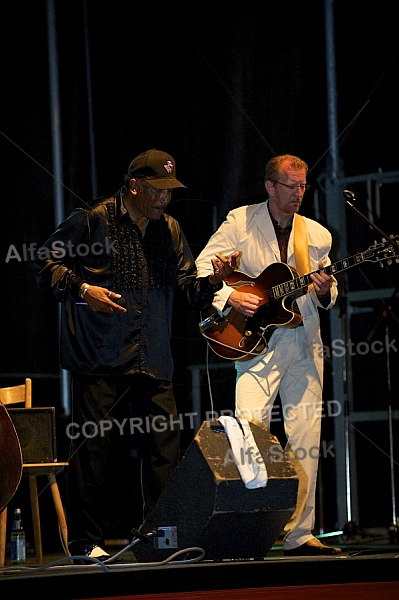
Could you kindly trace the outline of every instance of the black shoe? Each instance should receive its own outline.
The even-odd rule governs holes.
[[[336,548],[324,545],[317,538],[313,538],[296,548],[292,549],[284,549],[284,556],[328,556],[340,554],[343,551],[339,548]]]
[[[85,561],[84,557],[96,559],[103,562],[111,556],[97,544],[93,542],[85,540],[76,540],[69,543],[68,546],[69,551],[73,560],[74,564],[94,564],[94,561],[86,560]]]

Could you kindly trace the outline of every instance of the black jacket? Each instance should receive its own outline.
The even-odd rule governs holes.
[[[73,372],[101,375],[143,373],[158,379],[172,380],[173,364],[170,346],[173,301],[176,292],[183,296],[189,308],[201,310],[210,307],[215,292],[220,286],[211,287],[208,277],[198,279],[194,259],[179,223],[169,215],[163,215],[160,220],[149,222],[143,239],[138,227],[132,222],[118,192],[115,196],[102,199],[90,207],[75,209],[39,249],[33,262],[39,289],[52,291],[61,304],[60,367]],[[126,301],[127,312],[102,313],[92,311],[77,294],[83,280],[89,284],[104,287],[122,295]]]

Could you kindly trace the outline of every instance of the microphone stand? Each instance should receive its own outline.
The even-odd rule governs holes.
[[[351,208],[369,224],[373,228],[381,234],[386,240],[390,239],[393,244],[399,249],[399,244],[396,239],[389,236],[374,223],[367,218],[361,211],[357,209],[349,199],[354,200],[357,198],[354,192],[348,190],[344,190],[343,194],[346,200],[346,204]]]
[[[388,305],[383,311],[375,326],[366,339],[370,342],[380,325],[385,320],[385,340],[387,345],[386,350],[387,386],[388,386],[388,422],[389,432],[390,464],[391,493],[392,503],[392,522],[389,528],[389,540],[392,545],[398,538],[398,527],[396,511],[395,486],[394,469],[393,440],[393,421],[392,400],[391,377],[390,352],[389,329],[389,315],[392,308]],[[372,222],[360,211],[356,208],[350,200],[355,200],[356,196],[353,191],[344,190],[343,194],[345,198],[347,205],[351,208],[366,221],[372,227],[382,235],[386,240],[390,239],[394,245],[399,246],[397,241],[386,234],[376,225]],[[397,295],[399,288],[397,287],[390,298],[392,299]]]

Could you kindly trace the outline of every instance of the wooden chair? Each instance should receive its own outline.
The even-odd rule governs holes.
[[[35,554],[37,562],[41,564],[43,559],[41,530],[37,482],[37,477],[47,475],[49,486],[51,490],[59,527],[61,543],[66,556],[70,556],[68,545],[67,525],[58,485],[56,479],[56,475],[61,472],[68,466],[68,462],[56,462],[38,463],[28,463],[22,462],[22,477],[29,477],[29,482],[30,498],[34,539]],[[32,379],[26,378],[24,384],[4,388],[0,388],[0,402],[6,407],[11,405],[20,404],[24,409],[32,409]],[[5,567],[5,562],[7,531],[7,505],[0,514],[0,567]]]

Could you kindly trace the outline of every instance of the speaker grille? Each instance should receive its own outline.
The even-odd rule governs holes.
[[[36,463],[57,462],[55,423],[55,407],[46,407],[44,408],[9,408],[8,411],[13,422],[19,438],[22,452],[23,463]]]

